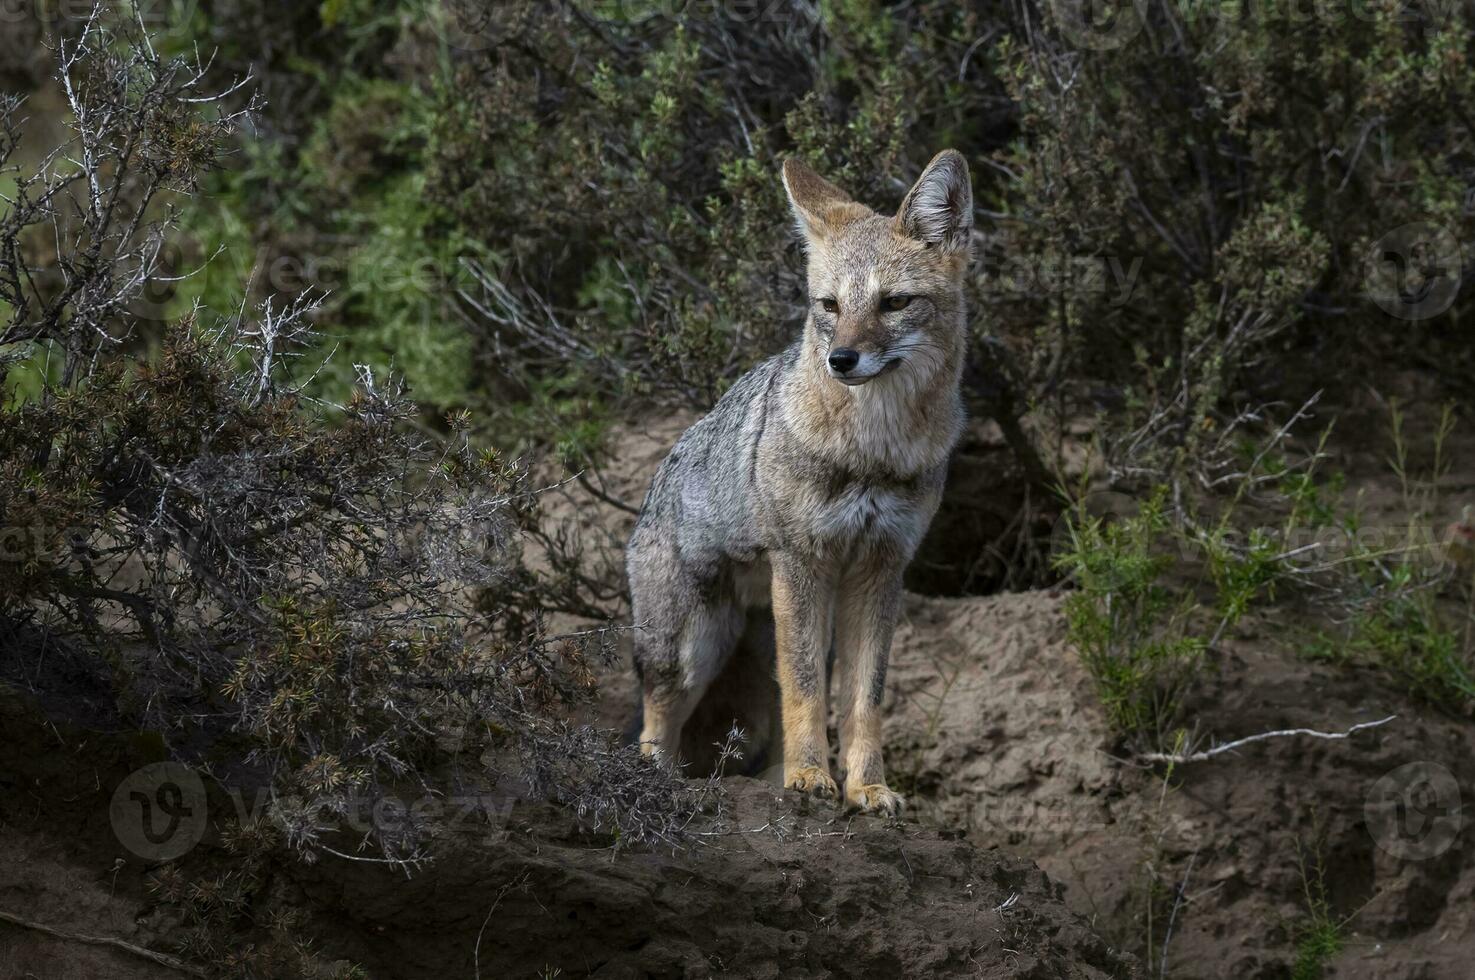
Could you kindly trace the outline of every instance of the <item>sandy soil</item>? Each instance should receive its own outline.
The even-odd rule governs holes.
[[[286,905],[307,911],[324,961],[362,963],[375,978],[591,976],[609,978],[1027,977],[1090,980],[1130,976],[1133,966],[1063,904],[1060,887],[1029,861],[973,844],[955,832],[852,815],[751,779],[726,780],[719,807],[699,821],[697,844],[677,852],[614,851],[611,838],[581,829],[567,810],[517,802],[493,820],[467,820],[441,838],[437,861],[409,877],[379,866],[327,858],[313,865],[285,862],[274,870],[257,916]],[[169,951],[179,932],[145,888],[153,866],[120,847],[106,820],[110,791],[131,769],[158,758],[157,748],[124,734],[42,724],[33,700],[0,695],[0,737],[11,750],[0,807],[0,908],[76,936],[108,936],[141,948]],[[186,975],[139,956],[0,922],[0,977],[151,979]],[[186,872],[226,862],[212,833],[182,861]],[[212,796],[212,815],[230,805]]]

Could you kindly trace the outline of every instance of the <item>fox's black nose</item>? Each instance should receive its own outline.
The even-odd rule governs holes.
[[[840,373],[848,372],[859,363],[860,355],[856,350],[848,348],[840,348],[831,351],[828,356],[828,363],[833,370]]]

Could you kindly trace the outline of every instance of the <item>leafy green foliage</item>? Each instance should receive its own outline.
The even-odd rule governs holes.
[[[1460,633],[1445,623],[1427,594],[1407,595],[1411,581],[1407,567],[1396,569],[1389,585],[1391,597],[1354,622],[1348,642],[1350,653],[1363,656],[1383,667],[1412,692],[1431,701],[1457,709],[1469,710],[1475,703],[1475,680],[1470,661],[1462,648]]]
[[[1219,609],[1224,621],[1231,625],[1237,623],[1257,597],[1273,598],[1273,586],[1283,571],[1280,543],[1263,528],[1253,528],[1240,547],[1230,547],[1228,539],[1231,529],[1223,528],[1220,534],[1209,536],[1202,542],[1209,574],[1218,595]]]
[[[984,285],[991,329],[1007,341],[1021,399],[1062,423],[1084,407],[1097,410],[1115,476],[1170,480],[1225,469],[1241,409],[1267,397],[1259,380],[1294,378],[1306,351],[1305,370],[1327,380],[1373,356],[1398,359],[1410,340],[1448,350],[1451,363],[1467,363],[1469,351],[1433,321],[1411,324],[1383,313],[1366,298],[1367,261],[1373,242],[1406,223],[1427,220],[1463,241],[1472,229],[1460,175],[1475,147],[1465,111],[1475,79],[1467,69],[1473,40],[1465,9],[1374,3],[1354,11],[1344,6],[1174,4],[1155,1],[1137,5],[1141,29],[1120,45],[1085,51],[1046,30],[1002,36],[996,66],[1019,110],[1018,134],[1001,160],[1006,178],[982,196],[1003,212],[994,272]],[[1110,280],[1052,279],[1043,273],[1071,256],[1135,274],[1121,291]],[[1041,5],[1045,23],[1054,24],[1059,5]],[[1085,406],[1070,391],[1091,391]]]
[[[1366,301],[1366,260],[1373,242],[1406,222],[1425,221],[1470,238],[1462,181],[1474,149],[1463,109],[1472,99],[1467,11],[1376,2],[1366,8],[1139,4],[1141,27],[1119,46],[1094,51],[1071,42],[1054,5],[892,4],[862,0],[818,4],[501,3],[467,33],[448,6],[416,0],[340,0],[279,13],[253,2],[223,2],[169,27],[174,49],[219,48],[222,67],[256,66],[268,101],[262,128],[209,184],[215,202],[190,217],[190,253],[223,267],[181,295],[223,310],[252,276],[251,300],[330,288],[317,324],[344,352],[321,379],[342,397],[355,362],[401,370],[430,417],[467,404],[498,434],[544,444],[650,399],[705,407],[747,366],[785,344],[802,316],[802,266],[776,176],[781,157],[796,152],[866,202],[889,206],[936,148],[955,145],[972,161],[981,217],[979,276],[970,285],[978,341],[968,387],[976,409],[997,419],[1037,490],[1058,478],[1060,434],[1070,419],[1097,414],[1113,476],[1136,485],[1166,477],[1178,509],[1185,477],[1227,467],[1248,411],[1286,377],[1351,375],[1375,357],[1408,360],[1405,326]],[[1439,320],[1413,324],[1430,361],[1456,379],[1469,356],[1463,333],[1440,327],[1463,311],[1463,300]]]
[[[429,138],[430,102],[428,94],[407,83],[349,75],[339,79],[324,113],[312,123],[299,153],[289,157],[281,143],[246,143],[241,164],[210,179],[204,196],[181,218],[178,247],[185,269],[200,272],[183,281],[167,308],[170,315],[183,316],[195,302],[215,311],[249,305],[271,296],[313,295],[320,302],[314,316],[319,333],[331,342],[314,355],[308,352],[297,366],[298,377],[315,376],[324,394],[340,401],[352,390],[356,363],[403,376],[420,406],[437,415],[466,403],[473,385],[472,340],[459,323],[453,300],[460,260],[482,251],[446,222],[446,214],[428,203],[424,157]],[[274,201],[269,213],[256,217],[262,201]]]
[[[783,154],[800,153],[864,200],[892,205],[941,139],[977,141],[998,99],[979,58],[957,66],[981,27],[977,14],[938,3],[897,9],[861,1],[821,6],[817,20],[800,8],[653,5],[644,15],[587,3],[512,3],[505,12],[507,45],[460,61],[437,127],[434,189],[462,227],[478,229],[499,260],[488,266],[485,304],[470,326],[505,345],[496,369],[523,391],[537,391],[541,379],[572,375],[616,401],[653,398],[705,406],[747,366],[779,349],[797,330],[803,295],[799,261],[777,172]],[[904,65],[936,64],[920,73]]]
[[[1329,962],[1344,948],[1346,922],[1335,915],[1327,893],[1323,855],[1318,851],[1308,856],[1304,847],[1298,853],[1305,903],[1305,918],[1297,930],[1295,958],[1291,966],[1291,980],[1320,980],[1325,976]]]
[[[1174,566],[1174,556],[1163,548],[1171,543],[1170,524],[1164,512],[1164,496],[1161,492],[1146,500],[1136,514],[1110,521],[1083,513],[1070,522],[1070,543],[1058,558],[1059,567],[1070,575],[1078,588],[1066,600],[1065,610],[1071,640],[1091,674],[1113,730],[1122,735],[1153,738],[1163,736],[1176,718],[1184,686],[1192,677],[1205,650],[1202,639],[1186,634],[1185,619],[1191,604],[1163,581]]]

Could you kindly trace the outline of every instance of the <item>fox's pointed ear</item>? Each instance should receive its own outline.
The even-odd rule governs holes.
[[[834,229],[866,211],[835,185],[821,177],[799,159],[791,157],[785,160],[782,167],[783,183],[800,231],[808,240],[821,239]]]
[[[904,199],[895,219],[896,225],[904,235],[951,252],[962,252],[968,248],[972,229],[973,201],[968,167],[962,154],[952,148],[940,152],[932,160]]]

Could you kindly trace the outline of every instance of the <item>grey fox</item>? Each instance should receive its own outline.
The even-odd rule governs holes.
[[[782,179],[807,252],[810,305],[801,339],[745,375],[679,440],[653,479],[627,550],[635,634],[635,661],[644,685],[642,750],[675,760],[680,755],[682,729],[718,674],[770,670],[745,637],[772,635],[779,690],[784,785],[828,798],[839,794],[829,770],[826,693],[835,691],[846,803],[864,810],[898,811],[904,799],[885,785],[880,717],[891,638],[899,607],[903,573],[939,505],[948,459],[964,420],[959,389],[966,335],[962,284],[969,260],[973,205],[967,164],[958,151],[944,150],[931,161],[892,218],[875,214],[795,159],[785,161]],[[836,683],[826,678],[832,643]],[[737,651],[752,663],[730,662]]]

